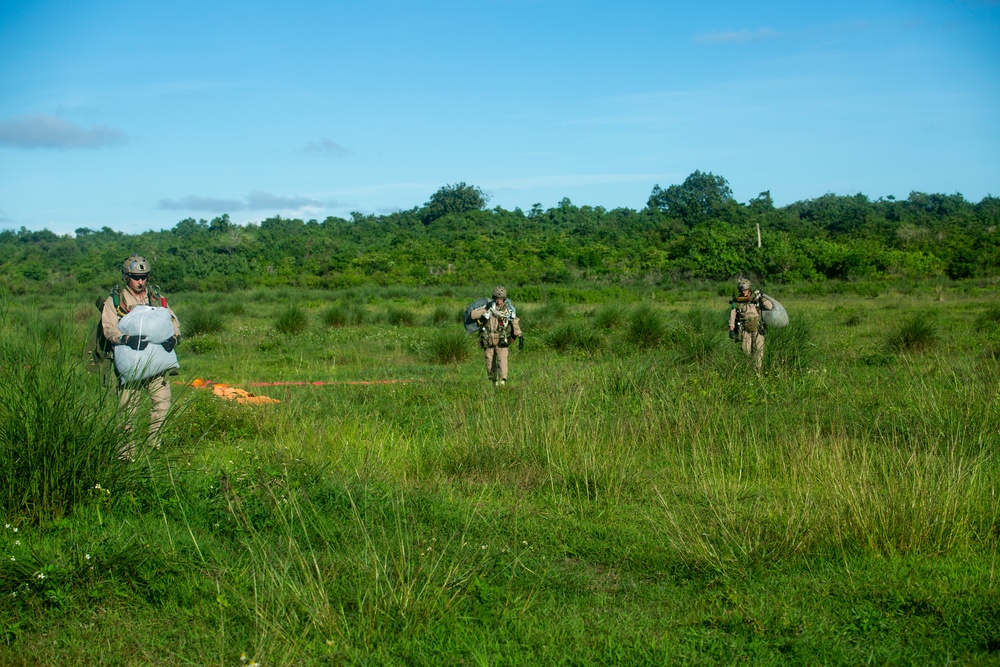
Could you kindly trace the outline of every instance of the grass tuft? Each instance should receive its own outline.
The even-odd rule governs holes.
[[[923,315],[915,315],[903,323],[888,336],[885,343],[885,350],[891,353],[917,353],[925,351],[935,345],[937,341],[937,335],[936,328],[933,322]]]
[[[667,331],[663,318],[659,312],[648,307],[640,306],[631,313],[627,325],[625,335],[626,341],[639,349],[649,349],[657,347],[664,341]]]
[[[293,304],[284,309],[278,316],[275,322],[275,329],[280,333],[290,335],[295,335],[303,333],[306,329],[308,325],[308,318],[304,310],[296,304]]]

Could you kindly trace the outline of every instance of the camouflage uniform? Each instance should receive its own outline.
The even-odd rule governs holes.
[[[732,336],[738,331],[739,340],[742,350],[752,361],[758,373],[762,371],[762,362],[765,343],[764,327],[762,317],[763,311],[773,309],[773,303],[758,291],[750,293],[751,282],[742,278],[738,283],[740,294],[731,301],[731,308],[729,320],[729,327]]]
[[[166,300],[158,298],[143,284],[141,290],[133,291],[133,283],[125,276],[126,287],[118,291],[118,307],[114,302],[114,298],[110,295],[104,302],[101,317],[101,327],[103,335],[111,345],[123,345],[125,336],[117,326],[121,318],[138,305],[147,305],[157,307],[166,307],[171,317],[175,339],[180,340],[179,322],[173,311],[166,306]],[[152,404],[150,416],[149,436],[152,443],[158,444],[157,433],[169,410],[171,402],[171,389],[165,373],[137,382],[118,385],[120,407],[128,411],[130,424],[134,420],[142,394],[148,394]]]
[[[485,322],[480,331],[480,345],[484,352],[484,358],[489,379],[498,387],[507,383],[509,346],[516,339],[522,336],[519,320],[511,303],[506,297],[506,290],[500,286],[494,290],[494,301],[488,305],[471,311],[470,316],[473,320]],[[501,304],[497,304],[497,299],[502,299]]]

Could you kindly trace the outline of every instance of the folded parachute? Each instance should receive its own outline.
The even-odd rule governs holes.
[[[149,345],[139,351],[123,345],[116,346],[114,353],[114,362],[121,383],[138,382],[180,367],[174,350],[167,352],[161,344],[174,335],[173,324],[169,309],[140,305],[135,307],[119,321],[119,330],[126,335],[143,336]]]
[[[763,310],[762,315],[765,322],[768,327],[779,328],[787,326],[789,322],[788,315],[783,306],[776,300],[772,297],[764,295],[772,303],[773,308],[769,310]]]

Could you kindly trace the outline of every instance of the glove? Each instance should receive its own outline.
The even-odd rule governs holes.
[[[518,350],[520,351],[524,349],[524,336],[523,334],[519,337],[518,346]]]
[[[122,337],[121,344],[129,347],[134,350],[143,350],[148,346],[148,342],[145,336],[133,335],[127,335]]]
[[[172,336],[162,343],[163,349],[168,353],[173,351],[178,341],[177,336]]]
[[[760,290],[755,290],[752,295],[752,299],[755,301],[759,301],[762,297],[762,294]]]
[[[729,338],[732,340],[736,340],[737,336],[737,333],[735,329],[730,329],[729,332]]]

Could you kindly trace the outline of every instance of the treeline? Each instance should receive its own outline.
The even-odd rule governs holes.
[[[609,283],[698,279],[726,279],[743,274],[774,281],[946,276],[958,279],[1000,273],[1000,198],[989,196],[974,204],[961,196],[912,192],[906,200],[829,194],[776,209],[768,191],[744,204],[736,202],[724,177],[696,171],[680,184],[654,188],[644,210],[578,206],[566,199],[545,211],[538,204],[528,211],[489,208],[482,189],[461,183],[440,188],[423,206],[386,215],[352,214],[351,220],[331,216],[322,221],[271,217],[257,224],[235,225],[226,214],[211,220],[182,219],[172,229],[129,235],[109,229],[77,229],[74,236],[26,230],[0,232],[0,287],[15,294],[68,286],[102,289],[115,281],[122,259],[136,251],[152,261],[155,282],[165,290],[222,290],[281,285],[333,288],[364,284],[439,285],[502,281],[515,285],[586,280]]]

